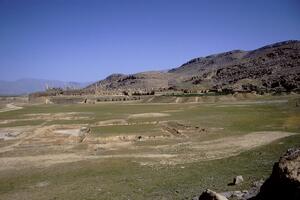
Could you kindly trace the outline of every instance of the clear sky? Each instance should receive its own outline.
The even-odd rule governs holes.
[[[21,78],[32,78],[51,79],[69,81],[93,81],[101,79],[112,73],[131,73],[150,70],[161,70],[176,67],[192,58],[235,49],[251,50],[271,43],[293,39],[300,40],[300,0],[294,0],[163,0],[23,0],[0,0],[0,80],[15,80]]]

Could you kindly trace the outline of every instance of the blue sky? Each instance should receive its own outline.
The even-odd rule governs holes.
[[[112,73],[132,73],[150,70],[162,70],[176,67],[192,58],[235,49],[251,50],[271,43],[293,39],[300,40],[300,0],[294,0],[222,0],[118,0],[0,0],[0,80],[15,80],[21,78],[31,78],[52,79],[68,81],[92,81],[101,79]]]

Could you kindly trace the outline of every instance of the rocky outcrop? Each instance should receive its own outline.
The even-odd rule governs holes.
[[[273,170],[271,175],[262,186],[259,193],[256,197],[255,197],[250,200],[270,200],[268,199],[277,200],[281,200],[285,199],[290,200],[300,200],[300,148],[295,149],[289,149],[284,156],[280,158],[279,162],[275,163],[273,167]]]
[[[280,43],[269,46],[250,52],[238,62],[217,69],[216,75],[213,78],[214,86],[219,88],[223,88],[236,83],[241,80],[248,79],[253,80],[257,80],[256,90],[273,91],[288,91],[299,90],[300,86],[300,43],[296,41],[288,41],[286,42]]]

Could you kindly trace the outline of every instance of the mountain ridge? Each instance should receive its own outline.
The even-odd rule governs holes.
[[[236,50],[209,55],[205,57],[200,57],[194,58],[176,68],[171,69],[165,72],[161,71],[142,72],[134,74],[114,74],[109,76],[105,79],[95,82],[84,89],[91,92],[94,90],[101,93],[103,91],[117,94],[126,91],[132,92],[136,90],[142,90],[146,91],[155,90],[165,90],[169,88],[176,88],[180,90],[187,89],[192,91],[212,89],[223,90],[250,91],[254,90],[267,91],[291,91],[300,89],[300,41],[296,40],[288,40],[267,45],[250,51]]]

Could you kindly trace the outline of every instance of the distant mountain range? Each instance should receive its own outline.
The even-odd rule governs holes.
[[[66,88],[79,89],[83,88],[90,84],[90,83],[69,82],[68,82],[53,80],[33,79],[26,78],[28,79],[21,79],[14,81],[1,81],[0,79],[0,95],[20,95],[27,94],[40,91],[45,91],[48,86],[50,88],[55,87]]]
[[[193,59],[183,64],[180,67],[165,71],[144,72],[130,75],[120,74],[112,74],[105,79],[92,84],[84,89],[88,92],[99,91],[111,92],[116,94],[122,91],[151,90],[163,90],[167,89],[186,90],[194,91],[211,89],[241,91],[300,91],[300,41],[294,40],[290,40],[262,47],[251,51],[235,50],[223,53],[206,56]]]

